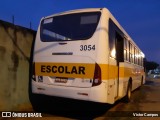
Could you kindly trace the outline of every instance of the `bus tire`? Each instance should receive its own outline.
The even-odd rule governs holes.
[[[34,111],[39,112],[43,112],[43,113],[51,111],[51,107],[49,107],[53,105],[50,105],[50,101],[52,103],[54,101],[51,101],[53,99],[49,99],[51,98],[47,96],[42,94],[36,94],[32,92],[32,88],[31,85],[33,84],[30,84],[29,87],[29,99],[31,104]]]
[[[125,95],[124,101],[127,103],[131,101],[131,97],[132,85],[130,81],[128,84],[126,96]]]
[[[143,86],[143,80],[144,82],[143,77],[142,75],[141,82],[141,86]]]
[[[30,93],[29,97],[30,96],[29,100],[30,99],[31,104],[34,111],[41,112],[42,108],[39,106],[41,106],[38,100],[37,101],[38,96],[36,94]]]
[[[29,99],[31,104],[34,111],[40,112],[42,108],[39,107],[41,106],[40,101],[41,99],[39,95],[37,94],[32,93],[31,85],[31,81],[30,80],[29,89]]]
[[[31,104],[34,111],[41,112],[43,108],[42,109],[43,101],[42,96],[39,94],[34,94],[32,91],[32,82],[31,78],[32,74],[32,70],[30,68],[29,76],[30,80],[29,78],[28,91],[29,99]]]

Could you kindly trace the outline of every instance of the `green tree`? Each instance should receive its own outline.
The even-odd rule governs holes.
[[[145,61],[144,65],[145,63],[145,67],[147,71],[155,69],[159,66],[159,64],[153,61],[147,61],[145,58],[144,62]]]

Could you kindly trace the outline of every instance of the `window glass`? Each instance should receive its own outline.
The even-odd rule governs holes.
[[[126,60],[128,60],[127,57],[127,42],[128,42],[125,38],[124,41],[124,60],[128,61]]]
[[[77,40],[82,40],[89,39],[94,33],[96,29],[99,22],[100,17],[101,13],[99,12],[88,12],[86,13],[79,13],[63,15],[53,17],[45,19],[41,22],[40,36],[42,41],[46,42],[59,41]]]

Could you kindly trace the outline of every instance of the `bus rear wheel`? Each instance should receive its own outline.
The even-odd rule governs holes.
[[[127,103],[131,101],[131,96],[132,86],[130,81],[128,84],[127,92],[125,98],[124,99],[126,103],[127,101]]]

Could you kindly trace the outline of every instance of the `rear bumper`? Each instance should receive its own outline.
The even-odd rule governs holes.
[[[32,92],[36,94],[42,94],[52,96],[68,98],[82,100],[91,101],[95,102],[106,103],[107,99],[106,101],[106,97],[107,93],[105,96],[104,92],[105,94],[104,87],[105,85],[102,83],[101,85],[89,88],[72,87],[59,86],[51,85],[44,84],[33,81],[32,82]]]

